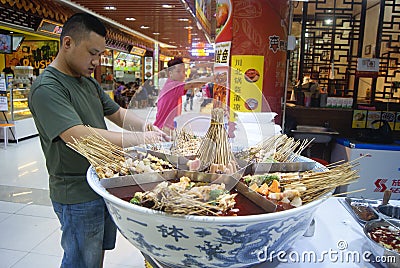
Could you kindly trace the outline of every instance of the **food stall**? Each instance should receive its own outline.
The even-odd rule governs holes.
[[[208,139],[200,140],[189,135],[178,136],[175,143],[156,144],[128,150],[109,145],[98,136],[69,144],[78,151],[88,147],[94,149],[86,155],[93,167],[88,170],[87,177],[89,185],[104,198],[111,214],[119,229],[127,239],[160,267],[169,267],[189,263],[197,267],[241,267],[250,266],[261,267],[265,261],[284,267],[285,253],[293,264],[293,254],[314,254],[319,257],[313,262],[326,267],[334,263],[353,264],[364,263],[368,266],[367,260],[323,259],[325,250],[344,255],[368,251],[367,241],[362,229],[336,198],[330,197],[336,185],[343,185],[356,180],[357,172],[348,172],[352,165],[348,163],[330,169],[300,156],[286,145],[294,144],[292,139],[284,135],[272,136],[261,145],[236,151],[234,159],[243,159],[245,163],[233,166],[231,149],[226,135],[223,118],[223,108],[212,109],[210,125],[205,135]],[[218,188],[218,195],[223,197],[205,205],[199,201],[203,197],[195,197],[195,187],[227,187],[223,190]],[[188,159],[187,144],[198,145],[198,159]],[[111,153],[102,155],[99,161],[95,148]],[[332,229],[332,222],[340,229],[347,230],[338,234],[337,229]],[[296,261],[305,267],[313,261]],[[238,207],[232,207],[232,198],[236,198]],[[313,167],[301,165],[309,162],[314,163]],[[151,194],[154,190],[164,194]],[[288,203],[283,202],[282,197],[286,197]],[[189,200],[188,206],[180,206]],[[215,210],[215,206],[225,210]],[[274,198],[282,201],[272,202]],[[348,231],[349,226],[355,230]],[[214,155],[209,152],[216,150]],[[275,161],[267,162],[268,158]],[[222,164],[225,159],[228,164]],[[158,203],[158,197],[163,199]]]
[[[124,81],[126,83],[134,81],[138,78],[141,79],[142,77],[142,57],[140,56],[124,52],[114,51],[114,75],[116,80]]]
[[[110,49],[106,49],[104,53],[101,55],[100,62],[101,75],[100,84],[103,89],[112,97],[113,87],[114,72],[113,67],[113,51]]]

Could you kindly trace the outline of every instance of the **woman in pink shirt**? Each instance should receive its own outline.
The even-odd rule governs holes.
[[[161,129],[165,129],[169,134],[174,128],[174,118],[181,114],[182,105],[182,96],[185,95],[185,67],[182,58],[174,58],[168,62],[168,78],[164,86],[160,91],[159,96],[157,103],[157,110],[156,119],[154,125]]]

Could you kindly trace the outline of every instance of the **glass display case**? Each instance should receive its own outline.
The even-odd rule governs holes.
[[[35,136],[38,134],[35,124],[28,106],[28,96],[30,91],[30,87],[13,87],[8,89],[7,92],[8,106],[8,110],[0,113],[0,121],[3,122],[15,123],[15,132],[8,135],[10,140],[22,139]],[[1,133],[0,135],[0,139],[3,138]]]
[[[7,94],[9,98],[9,104],[8,120],[13,121],[15,121],[32,117],[31,113],[28,106],[28,97],[30,90],[30,88],[24,87],[22,88],[12,88]]]

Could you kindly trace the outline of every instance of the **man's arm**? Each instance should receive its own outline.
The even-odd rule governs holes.
[[[117,125],[122,128],[124,128],[124,120],[129,123],[130,130],[135,131],[144,131],[146,122],[139,117],[135,115],[132,111],[128,111],[128,110],[121,107],[114,113],[108,116],[106,116],[107,118],[108,119]],[[125,128],[127,127],[126,125]]]
[[[200,88],[205,84],[210,82],[214,82],[214,77],[212,76],[208,76],[210,77],[203,77],[191,80],[186,82],[185,85],[185,90],[196,88]]]
[[[103,129],[93,128],[97,133],[114,144],[123,147],[123,146],[127,147],[147,143],[152,143],[166,141],[170,140],[166,133],[163,132],[151,124],[145,124],[145,121],[123,108],[119,108],[115,113],[106,117],[111,121],[121,127],[123,127],[124,119],[131,124],[125,127],[133,128],[128,131],[120,132],[116,132]],[[65,143],[73,142],[73,136],[75,139],[86,136],[93,134],[89,129],[83,125],[77,125],[68,129],[59,135]]]

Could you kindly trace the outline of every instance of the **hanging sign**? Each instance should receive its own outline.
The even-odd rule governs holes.
[[[232,55],[231,84],[230,106],[232,113],[238,111],[243,112],[260,112],[261,110],[263,96],[262,91],[264,67],[264,56],[246,55]]]
[[[0,93],[4,93],[5,94],[7,90],[6,81],[6,79],[2,77],[1,79],[0,77]]]
[[[379,72],[379,59],[377,58],[358,58],[357,61],[357,71],[364,72]]]
[[[379,59],[375,58],[358,58],[357,63],[356,77],[362,77],[377,78],[379,74]]]
[[[40,24],[38,28],[38,31],[49,33],[57,35],[60,35],[62,31],[62,25],[51,21],[49,20],[43,19]]]
[[[230,60],[231,44],[232,42],[228,41],[230,42],[221,42],[216,44],[215,53],[215,65],[218,66],[229,66],[230,64]]]
[[[138,55],[140,56],[144,56],[146,52],[146,49],[141,48],[139,47],[133,46],[130,52],[132,54]]]

